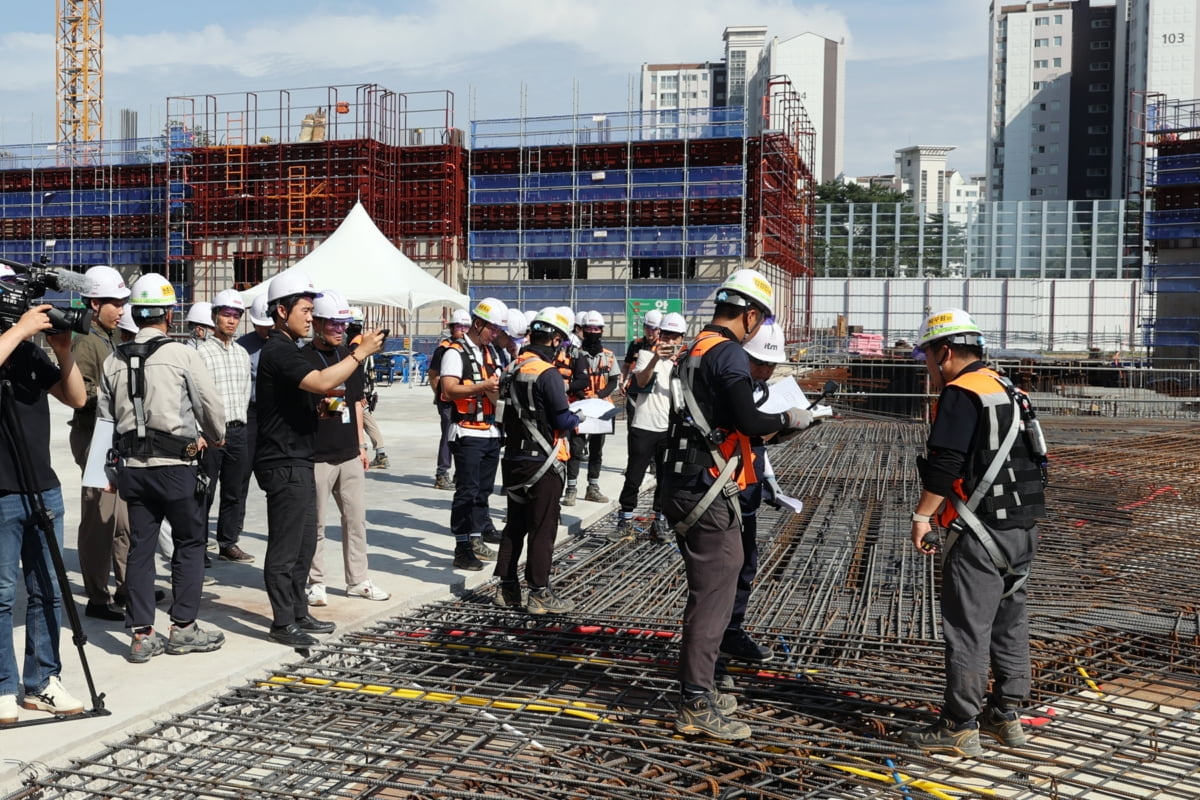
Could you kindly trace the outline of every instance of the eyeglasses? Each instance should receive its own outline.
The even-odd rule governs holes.
[[[348,323],[343,321],[325,320],[323,323],[325,328],[336,330],[343,330],[347,327]]]

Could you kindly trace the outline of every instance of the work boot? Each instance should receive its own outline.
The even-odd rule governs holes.
[[[144,634],[134,633],[129,651],[126,655],[126,660],[132,663],[145,663],[155,656],[162,654],[165,650],[167,638],[158,633],[151,630]]]
[[[375,457],[369,464],[369,467],[375,469],[387,469],[389,466],[389,461],[387,455],[377,450]]]
[[[652,541],[662,544],[668,543],[674,541],[674,533],[664,518],[656,518],[651,525],[649,535]]]
[[[58,676],[52,676],[45,687],[36,692],[27,690],[21,705],[27,709],[48,712],[57,715],[72,715],[81,713],[84,709],[83,703],[69,694],[61,682]]]
[[[474,552],[470,543],[464,543],[456,545],[453,563],[454,568],[475,571],[481,571],[484,566],[483,562],[478,558]]]
[[[720,654],[728,658],[754,663],[764,663],[770,661],[774,655],[773,649],[757,643],[741,628],[734,630],[726,630],[720,648]]]
[[[491,527],[490,529],[483,531],[481,537],[483,542],[489,544],[500,544],[503,538],[501,531]]]
[[[568,486],[565,491],[564,495],[561,502],[561,506],[573,506],[576,504],[577,496],[577,490],[575,486]]]
[[[516,582],[501,581],[498,587],[493,600],[494,605],[501,608],[505,608],[520,609],[524,607],[524,602],[520,585]]]
[[[528,613],[537,615],[550,614],[568,613],[574,610],[575,606],[574,602],[568,599],[558,597],[553,591],[551,587],[547,587],[537,590],[530,590],[526,606]]]
[[[927,727],[907,730],[902,735],[902,741],[928,753],[940,753],[965,757],[975,757],[981,755],[983,750],[979,740],[978,723],[974,719],[957,725],[945,717],[941,717]]]
[[[1017,747],[1026,745],[1028,740],[1022,728],[1018,712],[1014,710],[1005,710],[989,705],[977,718],[979,732],[1009,747]]]
[[[223,646],[225,639],[224,635],[221,631],[201,629],[197,622],[193,622],[185,627],[172,626],[170,636],[165,647],[167,653],[175,655],[197,652],[208,652],[216,650]]]
[[[631,542],[636,538],[636,532],[631,518],[619,517],[616,528],[608,533],[605,538],[611,542]]]
[[[482,537],[476,537],[472,536],[470,540],[470,545],[475,556],[482,561],[495,561],[497,557],[497,552],[491,548],[483,541]]]
[[[454,490],[454,485],[447,473],[439,473],[435,476],[434,487],[435,489],[444,490]]]
[[[693,698],[686,699],[682,702],[679,714],[675,721],[674,726],[677,731],[684,734],[701,735],[720,740],[735,741],[747,739],[751,734],[751,729],[745,723],[728,718],[722,710],[720,698],[712,692],[706,692]]]
[[[609,498],[601,493],[598,485],[594,484],[589,484],[585,493],[584,500],[588,502],[603,503],[609,502]]]

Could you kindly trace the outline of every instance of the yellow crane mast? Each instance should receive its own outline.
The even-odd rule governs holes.
[[[58,0],[56,7],[56,114],[57,140],[60,144],[82,145],[103,140],[103,57],[103,0]]]

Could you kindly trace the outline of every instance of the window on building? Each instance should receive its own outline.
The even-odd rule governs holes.
[[[1110,106],[1107,104],[1090,104],[1088,107],[1088,113],[1106,113],[1110,110]]]
[[[633,258],[631,262],[631,271],[633,279],[637,280],[658,279],[673,279],[694,278],[696,274],[696,260],[692,258]]]
[[[1095,83],[1090,83],[1088,87],[1089,92],[1108,92],[1112,86],[1108,83],[1104,82],[1099,82]]]
[[[661,77],[660,84],[662,88],[677,88],[678,84],[678,75],[666,75]]]
[[[1048,82],[1042,81],[1034,81],[1032,84],[1032,90],[1036,91],[1040,90],[1048,86]]]
[[[1035,26],[1042,26],[1050,24],[1050,17],[1046,16],[1041,17],[1035,17]]]
[[[1045,174],[1045,167],[1035,166],[1031,167],[1030,174],[1033,175],[1041,175]]]
[[[1087,127],[1087,132],[1090,135],[1105,135],[1109,133],[1110,129],[1108,125],[1095,125]]]
[[[1055,14],[1054,17],[1054,23],[1059,25],[1063,24],[1064,18],[1062,14]]]
[[[1108,40],[1102,40],[1100,41],[1094,41],[1090,43],[1090,49],[1095,50],[1109,50],[1112,46],[1112,42]]]
[[[1059,166],[1056,164],[1052,164],[1047,167],[1048,173],[1052,175],[1057,175],[1059,172]]]
[[[262,282],[263,278],[263,272],[264,254],[260,252],[243,252],[233,254],[234,288],[240,291],[244,291]]]
[[[1032,130],[1035,132],[1045,132],[1046,128],[1046,124],[1036,123],[1032,123]]]
[[[1052,142],[1047,147],[1047,152],[1052,153],[1056,153],[1060,151],[1060,143]]]
[[[1108,168],[1090,168],[1086,170],[1086,177],[1106,177],[1108,174]]]
[[[1110,152],[1108,147],[1102,146],[1094,146],[1088,148],[1088,156],[1107,156]]]
[[[1091,21],[1091,27],[1094,29],[1107,29],[1112,27],[1112,19],[1096,19]]]
[[[1044,192],[1043,188],[1030,188],[1030,197],[1038,197],[1043,196]]]
[[[1034,40],[1034,47],[1036,48],[1045,47],[1049,46],[1049,38],[1039,38]]]
[[[1042,68],[1049,68],[1049,61],[1045,59],[1040,60],[1034,60],[1033,65],[1035,69]]]
[[[1100,189],[1087,189],[1084,196],[1089,199],[1102,199],[1106,197],[1107,191]]]
[[[1061,128],[1061,122],[1051,122],[1049,128],[1050,132],[1059,132]]]
[[[1046,146],[1044,145],[1033,146],[1032,152],[1041,154],[1046,152]]]
[[[573,271],[575,279],[587,279],[588,265],[587,259],[538,259],[529,262],[529,274],[530,280],[571,280]]]
[[[1055,111],[1061,109],[1061,101],[1053,100],[1050,104],[1050,110]]]
[[[1059,36],[1053,37],[1053,42],[1054,46],[1061,46],[1063,43],[1063,37]]]
[[[1101,62],[1091,62],[1089,66],[1090,71],[1111,71],[1111,62],[1103,61]]]
[[[1063,63],[1063,59],[1061,57],[1057,57],[1053,59],[1053,66],[1057,68],[1061,68]]]

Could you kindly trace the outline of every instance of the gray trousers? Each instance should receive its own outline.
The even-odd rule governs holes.
[[[374,450],[378,451],[386,447],[381,431],[372,413],[365,408],[361,410],[362,416],[364,433],[368,438]]]
[[[946,556],[943,568],[941,596],[946,662],[946,684],[943,715],[959,723],[980,714],[987,689],[989,665],[993,679],[990,697],[993,705],[1015,707],[1024,702],[1031,689],[1031,667],[1025,587],[1002,599],[1013,579],[1005,580],[975,535],[965,532],[959,535]],[[1025,570],[1032,562],[1037,550],[1038,528],[1034,526],[1027,530],[997,531],[994,538],[1014,569]]]
[[[688,591],[683,617],[680,657],[680,679],[685,688],[713,690],[714,674],[721,643],[733,610],[739,574],[744,560],[741,527],[727,500],[719,496],[685,535],[676,534],[676,540],[684,560]],[[700,499],[702,492],[682,490],[667,484],[663,494],[663,512],[672,526],[688,515]]]
[[[90,604],[107,605],[109,601],[108,585],[110,572],[115,578],[115,595],[123,597],[126,593],[126,566],[130,545],[130,525],[126,503],[116,492],[109,493],[100,489],[82,487],[80,520],[77,537],[77,550],[84,590]],[[82,471],[86,463],[90,449],[91,431],[74,425],[70,429],[69,442],[74,460]]]
[[[317,520],[316,547],[309,570],[308,584],[322,584],[326,582],[324,568],[325,515],[329,496],[333,496],[339,510],[342,530],[342,549],[347,587],[368,580],[365,514],[365,473],[359,458],[355,457],[339,463],[314,462],[314,478],[316,486],[316,510]]]

